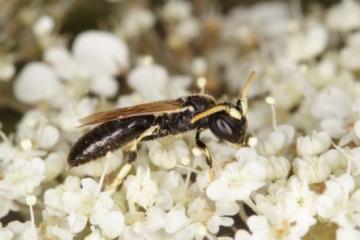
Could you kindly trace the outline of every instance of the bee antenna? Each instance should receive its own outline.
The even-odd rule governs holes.
[[[256,73],[255,71],[251,71],[249,76],[247,80],[241,90],[240,95],[240,100],[244,116],[247,113],[248,107],[247,95],[250,87],[255,79],[256,79]]]

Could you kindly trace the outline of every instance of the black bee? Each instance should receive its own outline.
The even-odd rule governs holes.
[[[130,170],[130,165],[136,158],[136,151],[138,146],[141,141],[152,140],[169,135],[173,135],[196,129],[195,143],[205,154],[208,165],[212,167],[212,159],[206,146],[200,139],[200,134],[204,129],[209,129],[219,138],[234,143],[243,144],[245,139],[247,124],[246,116],[247,108],[247,92],[251,83],[255,78],[255,72],[252,72],[249,78],[242,89],[240,98],[235,103],[223,102],[219,103],[211,96],[203,94],[192,95],[172,100],[161,101],[149,103],[102,112],[96,113],[80,120],[83,125],[99,124],[80,138],[73,146],[68,156],[68,162],[70,166],[76,166],[104,156],[108,153],[124,146],[129,149],[128,164],[121,178],[124,178]]]

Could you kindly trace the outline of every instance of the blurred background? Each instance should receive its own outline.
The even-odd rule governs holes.
[[[219,46],[230,42],[222,37],[227,26],[231,26],[231,18],[236,18],[234,12],[238,9],[249,9],[253,6],[261,4],[266,5],[270,1],[236,0],[213,1],[209,0],[196,0],[186,2],[191,6],[190,15],[197,23],[196,30],[192,29],[191,23],[182,30],[186,43],[177,42],[173,37],[173,26],[177,20],[171,21],[171,16],[167,19],[164,12],[169,11],[168,15],[174,14],[170,11],[187,11],[183,9],[165,10],[167,1],[155,1],[137,0],[133,1],[119,0],[100,1],[94,0],[43,1],[39,0],[29,1],[14,0],[10,1],[0,0],[0,69],[1,73],[0,90],[0,122],[2,122],[4,131],[8,133],[14,131],[15,123],[21,118],[21,113],[29,109],[29,105],[19,101],[13,96],[13,83],[21,69],[29,62],[42,60],[46,49],[61,42],[69,49],[73,48],[72,43],[78,34],[87,30],[99,29],[114,32],[127,42],[130,51],[131,59],[133,66],[137,55],[151,55],[158,64],[162,65],[172,74],[187,74],[191,72],[189,64],[194,57],[201,56],[205,59],[216,58],[216,50]],[[322,9],[327,8],[339,1],[331,0],[303,1],[296,0],[292,1],[279,1],[275,2],[284,5],[292,17],[297,17],[296,8],[300,8],[303,15],[312,14],[322,19]],[[206,74],[208,78],[207,91],[216,96],[220,96],[227,92],[227,66],[215,63],[216,68],[208,69]],[[251,32],[254,26],[250,24],[248,29],[242,27],[241,21],[247,25],[245,15],[238,25],[250,34],[236,44],[236,49],[240,51],[242,55],[258,47],[258,36],[251,35],[255,32],[259,33],[261,29]],[[118,80],[123,82],[119,94],[132,92],[120,78],[126,78],[126,74],[117,75]],[[136,13],[131,15],[134,9],[145,10],[136,17]],[[136,28],[143,28],[140,34]],[[193,37],[191,31],[197,31]],[[192,84],[189,88],[194,88],[196,84]],[[229,92],[230,96],[237,93]]]

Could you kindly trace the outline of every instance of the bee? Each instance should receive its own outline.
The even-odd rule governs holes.
[[[212,96],[204,94],[197,94],[183,97],[173,100],[160,101],[148,103],[96,113],[80,120],[82,126],[99,124],[77,140],[77,142],[72,146],[67,159],[70,166],[74,167],[102,157],[108,153],[123,147],[128,148],[128,156],[127,163],[121,168],[116,181],[111,185],[116,186],[123,180],[130,171],[131,167],[137,156],[136,152],[140,142],[145,141],[152,140],[169,135],[175,135],[196,129],[195,142],[197,146],[205,155],[207,164],[211,167],[213,165],[211,156],[206,145],[200,138],[201,132],[208,129],[219,138],[232,143],[243,144],[245,140],[247,124],[246,114],[248,109],[247,94],[249,87],[255,78],[255,71],[251,73],[240,93],[240,97],[235,103],[225,102],[217,102]]]

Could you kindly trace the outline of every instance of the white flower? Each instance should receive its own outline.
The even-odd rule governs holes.
[[[77,66],[76,62],[73,58],[70,53],[65,47],[66,46],[56,46],[46,49],[46,50],[44,54],[44,60],[50,64],[51,64],[54,69],[59,76],[65,80],[70,81],[77,71],[82,71],[82,69],[76,69],[80,67],[78,66]]]
[[[341,152],[339,153],[342,158],[340,157],[338,157],[338,164],[345,169],[346,167],[351,167],[351,173],[352,171],[357,178],[357,173],[360,168],[360,165],[358,160],[360,155],[360,147],[355,147],[348,150],[345,150],[346,155],[344,157]],[[350,166],[349,165],[350,163]]]
[[[347,116],[351,111],[351,100],[346,92],[339,88],[330,86],[325,89],[318,95],[313,104],[311,110],[312,115],[317,119],[338,118],[343,118]]]
[[[168,138],[162,139],[155,141],[146,142],[145,145],[147,146],[149,153],[149,157],[152,163],[163,168],[168,169],[174,168],[176,164],[182,164],[187,165],[190,160],[190,152],[188,147],[186,143],[181,139],[175,139],[170,137]]]
[[[354,125],[354,131],[357,137],[360,138],[360,120],[357,120]]]
[[[91,234],[90,234],[84,238],[86,239],[84,240],[105,240],[102,236],[99,230],[100,229],[92,228],[91,227],[91,232],[92,230]]]
[[[360,28],[360,6],[358,2],[357,1],[349,0],[345,0],[338,3],[331,8],[328,12],[326,18],[326,22],[331,29],[342,32],[345,32]],[[341,19],[341,21],[338,20]]]
[[[132,225],[128,226],[125,226],[124,232],[122,238],[122,239],[127,240],[134,240],[132,239],[141,240],[147,240],[143,233],[142,233],[138,231],[134,230]]]
[[[0,166],[2,166],[11,162],[15,157],[17,153],[17,150],[15,146],[7,140],[4,139],[4,142],[0,142]]]
[[[328,35],[325,28],[321,24],[313,21],[308,22],[305,30],[296,32],[292,35],[288,41],[288,53],[294,60],[301,61],[308,60],[312,59],[322,53],[325,49],[328,43]]]
[[[353,177],[346,174],[344,174],[338,177],[327,181],[325,190],[323,194],[319,196],[318,201],[316,206],[318,215],[325,219],[331,220],[332,221],[343,227],[351,227],[355,225],[360,226],[359,206],[360,196],[360,191],[355,189],[355,183]]]
[[[60,133],[57,127],[49,123],[49,121],[43,113],[37,110],[33,110],[27,112],[24,116],[18,128],[17,135],[18,139],[29,139],[36,148],[45,149],[50,149],[55,146],[58,142],[60,137]]]
[[[192,79],[188,76],[184,75],[176,75],[170,77],[168,82],[166,94],[167,94],[167,98],[172,99],[174,99],[185,96],[190,94],[190,92],[188,90],[192,83]]]
[[[0,210],[0,218],[7,216],[10,211],[18,211],[19,209],[18,205],[13,201],[13,196],[9,195],[9,193],[8,192],[1,189],[0,192],[0,201],[1,205]]]
[[[283,201],[286,202],[293,202],[296,207],[297,211],[304,211],[308,213],[309,215],[314,216],[316,212],[315,207],[316,200],[316,196],[315,192],[311,191],[306,181],[301,181],[298,177],[294,176],[291,176],[287,184],[287,187]]]
[[[312,110],[312,115],[316,118],[321,119],[320,125],[322,129],[329,133],[331,137],[339,139],[339,145],[344,146],[352,141],[358,144],[359,140],[356,134],[356,121],[358,120],[357,111],[358,113],[357,106],[358,105],[356,101],[352,104],[348,94],[346,94],[343,90],[336,87],[330,87],[323,91],[316,99],[313,105]]]
[[[143,33],[144,33],[153,26],[155,22],[155,18],[152,12],[145,8],[143,8],[135,7],[126,12],[126,14],[122,17],[122,21],[120,31],[126,36],[130,38],[137,37]]]
[[[54,28],[55,25],[54,20],[53,18],[47,15],[43,15],[45,16],[42,16],[38,19],[36,21],[33,27],[33,31],[37,36],[42,37],[47,35],[51,33]]]
[[[219,201],[223,199],[227,199],[229,201],[243,200],[247,200],[252,192],[254,192],[265,184],[266,174],[266,167],[267,167],[261,158],[259,158],[254,150],[246,148],[241,148],[237,153],[238,161],[226,165],[225,170],[221,173],[220,177],[211,183],[208,187],[206,192],[209,198],[216,201]]]
[[[14,84],[14,93],[16,98],[21,101],[28,104],[33,104],[37,103],[41,101],[49,100],[57,94],[60,89],[60,84],[59,79],[55,72],[47,65],[43,63],[39,62],[33,62],[26,65],[22,70],[18,76]]]
[[[191,69],[192,67],[192,73],[196,76],[200,77],[205,75],[205,74],[208,70],[208,64],[205,58],[201,57],[196,57],[192,62]]]
[[[119,211],[103,212],[104,211],[103,206],[97,207],[96,205],[99,205],[100,201],[95,205],[95,210],[100,212],[96,213],[91,216],[90,221],[93,225],[98,225],[99,227],[102,231],[103,235],[111,239],[118,237],[122,233],[124,225],[124,218],[123,214]]]
[[[247,13],[251,10],[237,7],[231,10],[231,11],[225,20],[224,26],[222,29],[222,35],[224,39],[244,47],[252,47],[255,42],[256,44],[256,33],[251,23],[249,23],[251,13]]]
[[[206,227],[202,224],[197,222],[196,223],[192,223],[183,228],[178,232],[175,235],[175,239],[178,240],[190,240],[194,239],[199,240],[204,239],[207,233]]]
[[[274,38],[280,41],[279,36],[283,36],[287,31],[287,24],[289,20],[289,13],[286,4],[279,2],[265,2],[256,4],[250,8],[245,8],[241,6],[233,8],[228,15],[226,15],[225,23],[223,27],[224,37],[227,39],[233,40],[235,43],[239,43],[243,46],[251,47],[258,43],[258,34],[267,39],[270,44]]]
[[[142,104],[143,103],[142,98],[137,92],[135,92],[131,94],[121,95],[118,99],[116,105],[116,106],[120,108],[123,107],[127,107],[135,105]]]
[[[108,76],[97,76],[99,77],[95,77],[91,83],[90,86],[91,91],[99,95],[100,96],[109,96],[107,97],[115,96],[119,88],[117,80],[115,78]]]
[[[275,155],[279,153],[288,145],[292,142],[295,133],[295,129],[292,126],[288,125],[281,125],[276,128],[276,130],[270,133],[267,140],[260,143],[259,146],[259,151],[267,155]]]
[[[320,154],[326,151],[331,145],[331,139],[328,133],[324,131],[320,132],[316,132],[314,131],[312,135],[313,136],[299,137],[297,140],[297,151],[300,156],[312,156]]]
[[[178,41],[184,42],[183,41],[186,43],[192,40],[198,36],[200,32],[200,28],[199,24],[197,20],[193,18],[187,18],[187,19],[180,22],[175,28],[172,33],[173,34],[171,38],[170,42],[174,41],[175,45],[170,44],[171,46],[175,46]]]
[[[182,178],[179,172],[174,170],[172,171],[158,171],[154,176],[154,178],[158,184],[158,192],[156,196],[155,203],[156,206],[164,210],[168,210],[175,206],[179,203],[179,204],[183,204],[183,202],[187,201],[186,196],[187,185]]]
[[[0,239],[5,240],[12,240],[14,236],[14,235],[10,230],[6,229],[1,226],[0,229]]]
[[[336,239],[347,240],[359,239],[360,237],[360,232],[357,228],[347,227],[341,227],[337,229],[336,234]]]
[[[69,229],[65,229],[55,225],[56,226],[50,226],[46,228],[47,236],[48,237],[53,237],[59,240],[72,240],[74,237],[74,233],[72,233]]]
[[[309,183],[317,183],[325,181],[330,175],[331,173],[331,164],[327,162],[329,161],[327,159],[322,156],[318,157],[314,156],[315,157],[296,158],[293,163],[293,166],[295,174],[303,181],[305,181]]]
[[[271,87],[271,91],[272,95],[275,99],[277,107],[289,110],[296,106],[301,101],[304,94],[304,91],[302,85],[304,78],[297,82],[297,79],[288,79],[290,80],[286,80],[282,81]],[[286,60],[289,61],[289,59]]]
[[[16,221],[12,221],[5,227],[8,229],[12,231],[14,235],[14,238],[12,239],[21,240],[36,240],[40,239],[38,232],[39,229],[35,229],[35,232],[32,226],[30,221],[22,222]]]
[[[165,68],[159,65],[150,63],[143,63],[138,66],[130,71],[127,81],[129,85],[141,95],[144,101],[148,101],[161,100],[166,98],[166,88],[168,81],[168,74]]]
[[[189,223],[189,220],[185,213],[185,209],[183,208],[179,208],[181,209],[173,209],[168,212],[165,218],[166,225],[165,226],[164,230],[168,233],[172,234],[177,232],[184,227]]]
[[[224,226],[228,227],[233,225],[235,221],[231,218],[227,216],[230,216],[235,215],[238,211],[239,210],[239,206],[234,202],[229,202],[225,201],[223,202],[216,202],[216,208],[214,214],[207,220],[206,225],[209,232],[214,233],[218,233],[219,231],[220,226]]]
[[[258,239],[267,239],[271,240],[275,238],[272,236],[269,228],[269,224],[266,218],[262,216],[250,216],[247,221],[247,225],[249,228],[249,230],[254,234],[250,235],[246,230],[241,230],[237,231],[235,236],[235,240],[240,240],[245,239],[243,240]]]
[[[285,179],[288,175],[290,171],[291,167],[290,161],[284,157],[281,157],[271,156],[265,160],[267,160],[268,167],[267,172],[267,178],[272,180],[281,179]]]
[[[111,97],[115,95],[119,87],[118,81],[114,77],[128,69],[129,63],[128,48],[124,42],[118,37],[110,32],[96,31],[88,31],[80,34],[76,38],[72,47],[72,54],[62,46],[55,46],[47,49],[44,55],[45,60],[51,64],[58,75],[65,80],[69,91],[64,92],[64,94],[73,94],[82,96],[90,90],[99,95],[105,97]],[[95,49],[93,46],[97,46]]]
[[[113,172],[119,168],[123,162],[123,152],[121,151],[115,151],[117,152],[109,153],[104,157],[95,161],[92,161],[85,164],[83,164],[79,166],[71,168],[70,172],[75,175],[80,176],[86,176],[99,177],[101,176],[108,161],[108,163],[107,170],[105,174],[108,174]]]
[[[256,203],[255,210],[259,215],[254,215],[247,219],[247,223],[249,228],[252,233],[251,235],[241,229],[236,235],[236,239],[241,239],[242,236],[246,239],[286,239],[290,240],[295,239],[299,239],[307,233],[311,225],[315,224],[315,208],[316,196],[314,192],[310,191],[306,181],[305,183],[300,181],[296,178],[291,178],[287,186],[276,185],[276,184],[269,188],[269,195],[256,194],[255,199]]]
[[[294,221],[291,218],[287,219],[278,218],[281,214],[280,211],[284,211],[281,209],[276,209],[278,210],[280,214],[273,214],[274,216],[267,218],[263,216],[258,216],[254,215],[249,217],[247,221],[247,224],[252,234],[251,235],[247,232],[243,230],[240,230],[236,233],[235,240],[240,240],[244,239],[255,240],[265,239],[272,240],[280,239],[289,240],[300,240],[308,231],[310,226],[315,223],[315,220],[309,224],[307,224],[298,219],[298,221]]]
[[[150,173],[150,169],[146,168],[138,167],[136,172],[136,176],[132,175],[128,176],[124,184],[126,191],[126,197],[128,201],[132,204],[137,204],[144,208],[148,208],[153,204],[155,200],[155,196],[158,191],[157,184],[151,178]]]
[[[12,57],[2,57],[0,60],[0,82],[3,81],[9,81],[15,74],[16,70],[12,59],[10,58]]]
[[[337,64],[334,60],[336,58],[331,55],[327,56],[326,56],[320,60],[319,64],[317,64],[314,68],[314,70],[310,65],[310,70],[307,75],[308,80],[315,86],[319,88],[324,88],[337,77],[338,72],[337,71]]]
[[[46,177],[45,181],[49,181],[53,180],[61,174],[65,168],[66,164],[65,159],[66,159],[65,154],[59,151],[60,152],[55,152],[51,153],[44,159],[45,167],[45,173]]]
[[[81,186],[78,178],[72,177],[68,177],[65,181],[65,185],[60,185],[54,189],[50,189],[45,192],[44,201],[47,208],[47,212],[51,215],[66,217],[69,227],[73,233],[81,232],[85,227],[88,221],[92,224],[99,227],[103,235],[111,239],[120,236],[123,230],[124,224],[124,217],[122,212],[114,209],[114,204],[111,198],[111,193],[107,192],[99,192],[99,186],[93,179],[87,178],[81,180]]]
[[[10,193],[14,194],[20,199],[29,194],[33,194],[36,188],[40,186],[45,177],[45,166],[43,160],[39,158],[35,157],[27,160],[19,158],[15,161],[8,165],[3,168],[3,176],[0,182],[0,189],[7,191]]]
[[[42,132],[40,134],[43,136],[39,137],[39,142],[38,140],[39,147],[47,149],[52,147],[58,142],[60,133],[56,127],[52,125],[47,125],[42,128]]]
[[[92,99],[87,97],[77,101],[72,101],[68,104],[62,107],[61,111],[56,115],[58,116],[54,120],[60,127],[63,132],[70,133],[71,138],[72,136],[73,141],[75,141],[73,134],[75,132],[80,132],[80,129],[78,128],[81,124],[79,120],[80,119],[91,114],[95,111],[96,105],[98,101],[96,99]]]
[[[359,58],[360,52],[360,33],[356,33],[354,34],[349,36],[348,43],[346,47],[341,50],[340,54],[340,58],[341,62],[345,68],[356,71],[356,70],[360,69],[360,62]],[[359,22],[360,20],[360,10],[359,12]]]
[[[267,38],[272,38],[276,37],[281,36],[287,33],[288,28],[287,24],[290,20],[290,15],[288,11],[288,5],[282,2],[261,2],[254,5],[248,10],[244,10],[249,14],[246,14],[245,18],[248,18],[251,23],[256,26],[258,32],[262,34]],[[277,40],[280,41],[280,39]]]
[[[186,19],[190,16],[191,16],[192,6],[188,2],[181,0],[173,0],[171,1],[167,1],[162,10],[162,15],[166,21],[180,21]]]
[[[342,119],[332,118],[328,118],[326,119],[325,119],[320,122],[320,126],[324,131],[328,132],[331,137],[334,138],[338,139],[345,135],[346,133],[346,128],[345,123]]]
[[[206,199],[199,197],[191,202],[188,208],[187,213],[192,222],[196,223],[197,222],[207,227],[206,232],[210,232],[214,234],[218,232],[220,226],[231,226],[235,222],[230,218],[225,215],[235,215],[239,208],[235,202],[216,202],[215,208],[211,205],[209,203]]]
[[[147,210],[147,218],[145,224],[147,231],[152,232],[154,232],[164,228],[167,223],[166,220],[166,212],[162,209],[158,207],[153,207]]]
[[[120,73],[127,69],[129,65],[128,54],[128,49],[126,45],[122,40],[112,33],[100,31],[88,31],[82,33],[78,35],[74,42],[72,50],[73,50],[74,58],[83,65],[90,74],[99,75],[115,75]]]

